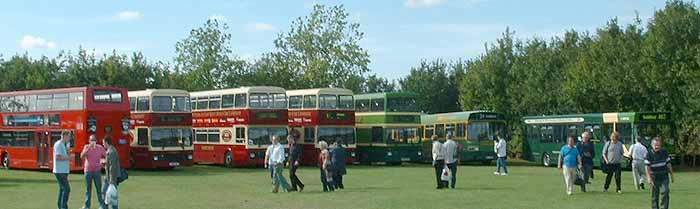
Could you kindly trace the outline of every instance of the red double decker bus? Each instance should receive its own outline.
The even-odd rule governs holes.
[[[83,170],[83,163],[79,156],[83,146],[88,143],[89,134],[95,134],[98,139],[98,143],[102,143],[101,139],[107,134],[115,140],[115,145],[119,153],[122,167],[130,167],[129,154],[129,143],[131,138],[128,133],[129,127],[129,108],[126,90],[121,88],[107,87],[79,87],[72,88],[7,92],[0,93],[0,117],[3,121],[0,125],[0,153],[3,165],[7,168],[34,169],[51,169],[53,161],[53,144],[61,138],[61,132],[66,131],[70,132],[72,136],[69,141],[70,167],[71,171]]]
[[[129,98],[131,110],[131,124],[132,128],[131,133],[133,140],[131,144],[131,156],[133,167],[141,169],[153,169],[162,168],[171,169],[180,166],[190,166],[193,164],[192,121],[189,93],[183,90],[169,89],[149,89],[140,91],[129,91]]]
[[[317,157],[319,153],[318,141],[325,141],[330,145],[337,141],[346,147],[349,155],[347,159],[347,163],[353,163],[355,156],[354,150],[356,146],[355,137],[355,116],[353,94],[351,90],[339,88],[321,88],[318,89],[291,90],[287,92],[289,103],[288,107],[289,115],[288,123],[292,131],[300,134],[300,143],[304,147],[302,161],[306,165],[315,165],[317,162]]]
[[[277,87],[257,86],[218,90],[195,92],[190,93],[194,131],[195,135],[194,146],[194,163],[207,163],[222,164],[228,166],[263,166],[266,148],[270,143],[271,136],[276,135],[284,145],[286,141],[287,129],[287,99],[284,88]]]

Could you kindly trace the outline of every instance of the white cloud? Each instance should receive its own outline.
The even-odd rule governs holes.
[[[274,26],[268,23],[263,23],[260,22],[256,23],[252,23],[248,26],[253,30],[260,31],[271,31],[276,29]]]
[[[24,35],[20,41],[20,46],[24,49],[38,48],[45,49],[52,49],[56,47],[56,46],[55,42],[47,40],[43,38],[30,35]]]
[[[143,18],[143,14],[141,12],[135,11],[123,11],[119,13],[118,13],[116,17],[117,20],[124,21],[130,21],[139,20]]]
[[[404,6],[411,8],[424,8],[436,6],[442,4],[446,2],[448,0],[406,0],[406,3],[405,1]]]
[[[228,18],[225,16],[220,14],[216,14],[211,16],[210,15],[209,20],[217,20],[219,22],[228,22]]]

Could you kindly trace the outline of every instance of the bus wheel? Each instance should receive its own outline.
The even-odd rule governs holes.
[[[543,157],[542,158],[542,165],[545,167],[549,167],[550,165],[550,161],[551,159],[548,153],[544,153]]]
[[[9,155],[8,153],[4,153],[3,156],[2,160],[2,164],[5,169],[9,169],[10,162]]]
[[[228,167],[233,167],[233,160],[232,155],[230,151],[228,151],[225,153],[224,160],[224,165]]]

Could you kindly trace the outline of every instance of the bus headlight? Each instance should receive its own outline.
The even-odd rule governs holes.
[[[418,156],[422,156],[422,152],[419,151],[417,154]]]
[[[355,152],[351,152],[351,157],[355,157],[356,153],[355,155]]]
[[[252,160],[253,159],[255,158],[255,153],[250,153],[249,156]]]
[[[392,156],[394,154],[391,152],[387,152],[387,156]]]
[[[159,159],[159,157],[158,156],[154,156],[153,159],[154,161],[158,161]]]
[[[193,158],[192,154],[188,154],[187,157],[188,160],[192,160]]]

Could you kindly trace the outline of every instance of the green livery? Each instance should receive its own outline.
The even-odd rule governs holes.
[[[459,158],[461,163],[472,162],[478,162],[487,164],[496,158],[494,151],[494,139],[497,132],[504,133],[505,138],[505,118],[503,114],[487,111],[467,111],[463,112],[446,113],[427,115],[421,115],[423,141],[423,149],[426,154],[424,160],[428,162],[432,161],[432,156],[426,153],[431,153],[432,149],[432,141],[428,140],[434,135],[437,135],[439,139],[444,141],[446,134],[451,134],[459,145]]]
[[[418,109],[416,101],[417,95],[412,93],[404,92],[396,92],[392,93],[381,93],[357,95],[354,96],[356,109],[355,118],[356,118],[357,160],[361,163],[366,164],[375,163],[400,164],[403,162],[419,162],[422,158],[423,153],[421,150],[421,139],[419,135],[420,121],[420,113]]]
[[[522,118],[524,134],[524,157],[528,160],[541,162],[543,166],[557,165],[559,150],[566,142],[566,137],[573,134],[579,141],[581,134],[585,131],[590,131],[593,136],[591,140],[594,144],[595,150],[594,164],[599,167],[604,144],[609,138],[613,131],[617,131],[626,149],[632,144],[637,136],[642,137],[642,143],[648,147],[652,138],[657,136],[662,138],[664,142],[664,148],[675,158],[675,129],[671,114],[667,112],[622,112],[618,113],[599,113],[543,116],[528,116]],[[622,164],[629,167],[629,161]]]

